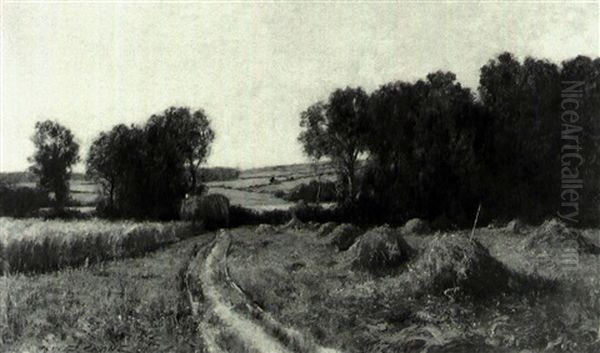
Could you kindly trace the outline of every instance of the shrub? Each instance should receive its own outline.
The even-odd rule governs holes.
[[[50,200],[47,192],[37,188],[19,187],[11,187],[7,185],[0,185],[0,216],[19,217],[30,217],[36,215],[39,208],[50,206]]]
[[[336,201],[337,192],[335,183],[331,181],[323,181],[311,180],[308,184],[305,183],[298,185],[291,190],[284,198],[289,201],[293,201],[318,202],[331,202]]]
[[[230,227],[236,227],[246,225],[258,225],[262,223],[276,225],[284,224],[292,218],[290,210],[281,210],[259,211],[254,210],[237,205],[230,205]]]
[[[381,274],[386,273],[395,267],[409,260],[414,252],[402,237],[400,232],[392,230],[389,226],[385,225],[370,230],[363,234],[353,246],[351,250],[355,251],[355,258],[353,261],[353,266],[361,270],[366,270],[375,273]]]
[[[240,175],[240,170],[235,168],[214,167],[212,168],[200,168],[198,171],[198,179],[204,182],[219,181],[224,181],[238,179]]]

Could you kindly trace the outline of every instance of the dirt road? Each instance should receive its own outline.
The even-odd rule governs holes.
[[[222,230],[217,236],[212,248],[208,254],[198,275],[201,284],[203,298],[206,310],[199,328],[209,352],[214,353],[230,352],[284,353],[300,352],[305,353],[341,353],[336,350],[322,347],[294,330],[283,326],[268,313],[253,305],[248,299],[242,289],[235,284],[229,276],[227,266],[227,254],[231,241],[231,235]]]

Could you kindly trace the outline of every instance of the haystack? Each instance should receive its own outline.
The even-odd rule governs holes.
[[[324,237],[329,235],[338,225],[336,222],[329,222],[322,224],[318,229],[317,236],[320,237]]]
[[[286,224],[282,226],[282,229],[293,229],[297,230],[302,229],[306,227],[306,225],[301,221],[294,215],[293,215],[291,219]]]
[[[388,272],[391,269],[406,262],[410,259],[414,252],[402,237],[401,233],[392,229],[389,226],[385,225],[370,230],[361,236],[352,247],[355,257],[353,261],[353,266],[361,270],[365,270],[376,273]]]
[[[523,225],[521,221],[517,219],[513,219],[506,225],[505,230],[506,231],[510,233],[517,234],[518,234],[522,231],[523,227]]]
[[[567,249],[575,250],[579,253],[585,253],[596,254],[600,253],[600,249],[588,239],[581,235],[579,231],[569,228],[561,221],[554,218],[544,222],[541,226],[536,229],[523,241],[523,248],[526,250],[558,250],[563,251]]]
[[[190,220],[194,222],[198,221],[202,221],[207,229],[214,229],[228,226],[229,222],[229,210],[230,204],[228,198],[219,194],[208,194],[210,195],[193,196],[183,200],[180,210],[180,217],[184,220]]]
[[[332,236],[331,244],[335,246],[340,251],[346,251],[354,244],[356,240],[363,232],[361,229],[351,224],[345,223],[338,226],[331,232]]]
[[[435,237],[423,253],[412,266],[411,271],[417,286],[417,292],[437,295],[443,294],[448,290],[468,295],[479,297],[491,294],[508,288],[510,273],[499,261],[492,257],[486,248],[477,241],[458,235],[441,235]]]
[[[267,235],[276,233],[277,232],[277,228],[274,226],[270,224],[260,224],[255,230],[256,233],[259,234]]]
[[[413,218],[406,222],[403,228],[403,232],[406,234],[420,235],[421,234],[429,233],[431,229],[427,221],[417,218]]]

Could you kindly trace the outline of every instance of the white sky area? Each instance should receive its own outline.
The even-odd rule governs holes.
[[[0,171],[20,171],[28,166],[27,157],[33,153],[32,135],[35,121],[47,119],[56,120],[71,129],[80,143],[83,160],[94,136],[118,123],[142,123],[150,116],[174,105],[206,109],[217,135],[208,163],[212,166],[252,167],[306,161],[298,141],[300,112],[338,87],[361,86],[369,92],[387,82],[398,80],[414,81],[437,69],[453,71],[464,85],[477,89],[480,66],[503,51],[511,51],[521,59],[528,55],[558,62],[582,54],[595,57],[599,54],[599,3],[420,3],[253,3],[168,3],[2,3]],[[80,163],[75,170],[82,171],[84,163]]]

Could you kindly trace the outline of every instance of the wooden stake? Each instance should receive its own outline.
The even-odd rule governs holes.
[[[474,236],[475,229],[477,224],[479,215],[480,214],[481,206],[481,202],[478,207],[476,215],[473,226],[472,231],[470,236],[470,240],[472,240]]]

